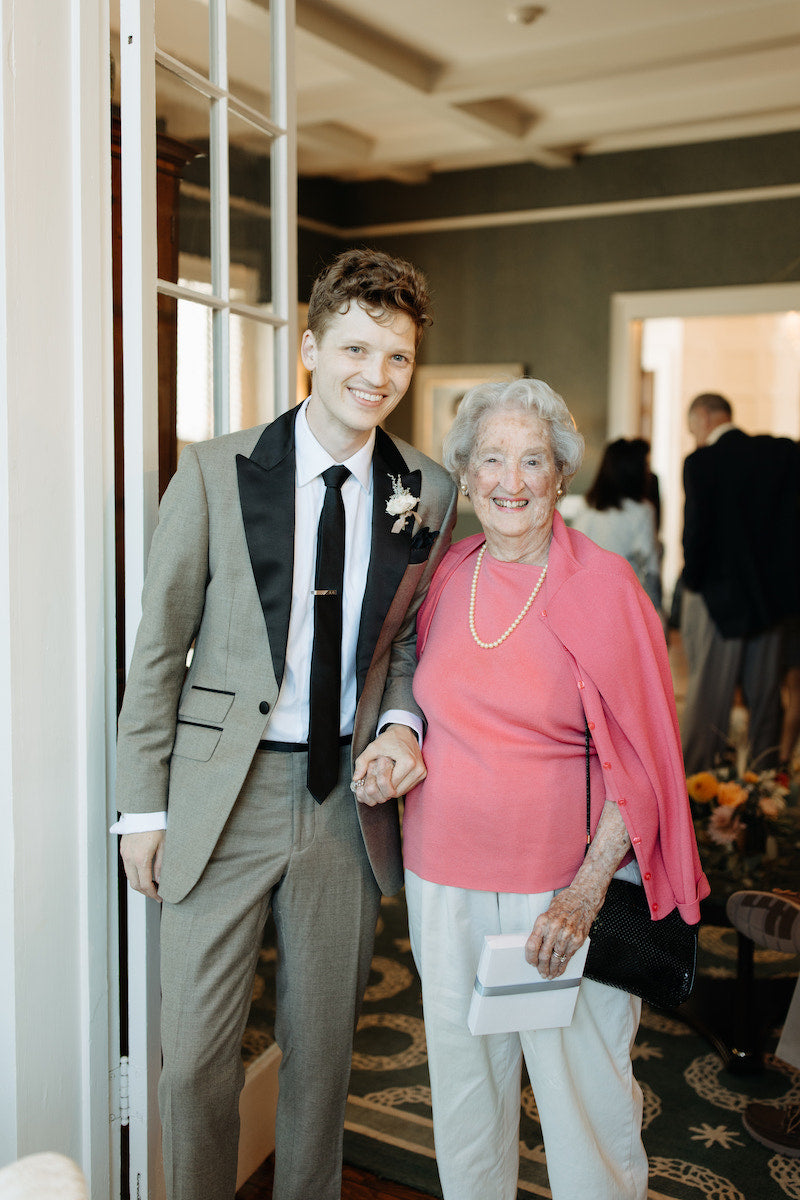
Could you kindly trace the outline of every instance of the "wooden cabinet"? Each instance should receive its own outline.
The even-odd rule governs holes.
[[[112,224],[114,395],[116,572],[117,662],[118,701],[121,701],[125,662],[124,623],[124,480],[122,310],[122,241],[120,127],[118,113],[113,111],[111,128],[112,168]],[[170,297],[158,295],[158,422],[159,498],[163,493],[177,465],[177,301]],[[177,283],[179,256],[179,193],[181,172],[198,152],[195,147],[163,135],[157,135],[157,249],[159,278]]]

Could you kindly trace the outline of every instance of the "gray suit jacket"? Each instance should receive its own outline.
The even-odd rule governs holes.
[[[116,800],[119,811],[138,813],[168,810],[168,827],[159,893],[166,901],[177,902],[194,886],[208,861],[244,781],[260,740],[265,736],[283,676],[289,620],[294,549],[295,409],[267,425],[187,447],[165,494],[149,556],[142,615],[119,721]],[[410,691],[415,659],[415,615],[449,540],[455,517],[456,488],[441,466],[378,428],[373,461],[372,549],[357,645],[357,701],[352,752],[356,758],[374,736],[379,711],[389,707],[418,711]],[[374,807],[357,806],[366,848],[377,882],[387,895],[403,886],[397,802]],[[393,518],[384,512],[394,474],[417,496],[422,526],[439,537],[413,533],[410,520],[404,533],[391,534]],[[186,655],[194,642],[191,664],[187,672]]]

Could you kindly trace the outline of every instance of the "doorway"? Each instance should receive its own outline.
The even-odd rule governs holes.
[[[800,284],[780,284],[746,287],[621,294],[612,297],[608,438],[644,436],[651,442],[651,464],[660,481],[662,502],[663,580],[667,606],[682,566],[683,460],[695,447],[686,427],[686,409],[693,396],[703,391],[719,391],[732,401],[735,421],[748,432],[767,432],[800,440]]]

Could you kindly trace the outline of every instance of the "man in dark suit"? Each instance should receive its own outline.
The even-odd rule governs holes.
[[[800,469],[797,444],[786,438],[747,435],[733,424],[731,404],[719,394],[703,393],[692,400],[687,420],[698,447],[684,462],[684,584],[681,630],[689,666],[689,679],[682,725],[682,741],[687,773],[708,769],[726,749],[730,711],[736,687],[740,685],[749,711],[749,750],[751,762],[763,769],[775,764],[780,732],[781,622],[798,604],[798,572]]]
[[[188,447],[164,497],[150,553],[142,616],[119,724],[117,795],[122,856],[131,887],[161,902],[163,1069],[159,1088],[167,1193],[170,1200],[234,1200],[242,1040],[265,919],[273,911],[278,947],[276,1039],[282,1051],[276,1131],[275,1200],[339,1200],[342,1133],[354,1028],[369,969],[380,896],[403,886],[398,820],[396,797],[425,775],[420,751],[421,715],[412,697],[416,612],[449,539],[455,514],[455,489],[444,469],[379,428],[410,385],[419,338],[429,320],[426,281],[409,263],[360,249],[342,254],[315,282],[300,354],[313,379],[309,400],[269,425]],[[354,761],[375,736],[367,777],[351,790]]]

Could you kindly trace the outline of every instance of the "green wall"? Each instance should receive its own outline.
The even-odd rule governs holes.
[[[426,272],[435,298],[435,322],[422,343],[420,362],[433,364],[521,361],[528,373],[545,379],[565,396],[591,448],[579,486],[593,470],[606,430],[611,294],[618,292],[725,286],[800,280],[800,198],[449,232],[419,232],[368,240],[384,249],[408,257]],[[800,132],[760,138],[585,158],[566,170],[548,171],[530,164],[437,175],[428,184],[409,186],[389,183],[337,184],[331,181],[303,180],[300,189],[300,212],[345,228],[388,222],[728,190],[800,182]],[[300,232],[301,296],[321,263],[347,243],[310,235]],[[411,413],[405,405],[398,411],[393,428],[408,437]]]

